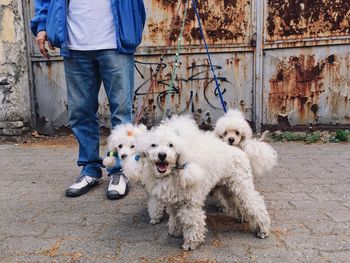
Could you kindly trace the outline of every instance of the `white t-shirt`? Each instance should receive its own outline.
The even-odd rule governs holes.
[[[68,48],[71,50],[78,50],[82,51],[86,50],[90,50],[113,49],[117,48],[115,28],[110,0],[70,0],[67,14],[68,34]]]

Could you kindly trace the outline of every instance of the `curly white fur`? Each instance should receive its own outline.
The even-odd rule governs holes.
[[[137,145],[144,156],[140,161],[135,161],[131,158],[128,162],[124,162],[124,171],[129,178],[139,178],[150,194],[149,201],[149,211],[152,222],[158,222],[165,206],[169,215],[168,230],[171,235],[178,236],[183,235],[184,241],[183,250],[193,250],[204,241],[206,231],[205,214],[203,208],[206,197],[215,186],[223,189],[224,197],[229,205],[233,207],[237,201],[247,216],[251,227],[261,239],[269,235],[270,219],[263,198],[254,188],[253,179],[249,160],[244,152],[238,148],[233,148],[224,143],[209,132],[203,132],[198,129],[195,122],[190,118],[185,116],[179,117],[174,116],[173,118],[154,130],[140,136]]]
[[[261,139],[257,139],[253,138],[252,130],[248,122],[244,118],[243,114],[239,110],[235,109],[230,109],[223,117],[219,118],[217,122],[214,130],[214,134],[228,144],[234,146],[238,147],[245,151],[249,158],[252,166],[254,175],[261,175],[270,171],[277,163],[278,159],[277,152],[268,144],[262,141],[264,134]]]
[[[121,159],[125,159],[127,156],[132,155],[136,153],[136,148],[135,146],[137,137],[139,136],[147,130],[144,125],[133,126],[133,125],[129,123],[127,124],[122,124],[117,126],[112,130],[111,134],[108,138],[107,143],[107,150],[110,152],[116,153]],[[116,158],[113,156],[108,156],[103,159],[103,165],[107,167],[111,167],[115,166],[116,162]]]

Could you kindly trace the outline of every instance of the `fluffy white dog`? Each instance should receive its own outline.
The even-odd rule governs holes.
[[[110,155],[103,159],[103,165],[107,167],[114,167],[116,164],[116,158],[117,154],[123,161],[126,157],[130,156],[134,156],[136,153],[136,148],[135,146],[138,135],[139,136],[147,131],[146,126],[142,125],[135,126],[129,123],[125,124],[119,125],[112,130],[111,134],[108,138],[107,143],[107,149]]]
[[[251,128],[248,122],[246,121],[242,112],[236,109],[230,109],[224,116],[218,119],[214,131],[217,137],[221,138],[225,142],[230,145],[239,147],[247,154],[252,166],[254,175],[261,175],[265,173],[270,171],[277,163],[278,158],[277,153],[270,145],[262,141],[264,137],[257,139],[253,138],[253,133]]]
[[[220,187],[228,203],[234,206],[236,200],[247,216],[251,227],[258,237],[263,238],[268,236],[270,228],[270,220],[263,197],[254,189],[253,179],[250,162],[245,153],[238,148],[232,148],[218,138],[212,133],[207,133],[199,130],[195,122],[187,116],[175,117],[171,119],[154,130],[143,134],[136,146],[141,146],[140,150],[143,155],[140,160],[133,163],[138,167],[134,169],[125,167],[124,172],[130,178],[140,178],[150,195],[149,209],[151,219],[156,221],[165,205],[169,214],[168,230],[170,234],[176,236],[184,235],[183,250],[193,250],[204,241],[206,231],[205,213],[203,208],[206,197],[214,187]]]
[[[142,125],[134,126],[131,124],[122,124],[113,129],[110,136],[108,138],[107,145],[107,149],[110,153],[110,155],[104,158],[103,163],[106,167],[114,167],[116,163],[116,156],[118,155],[121,159],[121,165],[126,176],[134,182],[139,182],[146,187],[146,190],[149,195],[148,211],[151,218],[150,224],[155,224],[159,223],[164,215],[165,205],[152,196],[150,190],[145,183],[148,177],[144,172],[143,165],[144,160],[142,152],[140,150],[140,143],[144,139],[147,132],[146,126]]]

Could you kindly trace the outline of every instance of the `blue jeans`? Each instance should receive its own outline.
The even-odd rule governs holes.
[[[79,144],[79,155],[77,164],[82,167],[81,175],[86,175],[98,178],[102,177],[102,159],[99,155],[99,142],[100,136],[99,132],[98,107],[98,94],[102,81],[108,98],[111,115],[111,123],[113,127],[123,123],[131,122],[132,118],[132,103],[134,83],[134,56],[129,54],[119,54],[114,50],[97,50],[95,51],[71,51],[71,57],[64,57],[64,64],[67,87],[68,105],[69,123],[74,134]],[[109,170],[110,173],[118,172],[121,168],[118,160],[118,164],[114,168]]]

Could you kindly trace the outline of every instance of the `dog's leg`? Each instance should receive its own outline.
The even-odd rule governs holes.
[[[241,207],[241,205],[239,201],[232,192],[233,191],[228,191],[227,187],[221,186],[219,187],[215,187],[213,193],[213,197],[217,198],[219,200],[221,205],[226,207],[226,211],[231,214],[232,214],[235,219],[236,223],[243,223],[244,221],[243,211]]]
[[[230,212],[230,206],[227,201],[225,197],[222,189],[220,188],[222,187],[215,187],[212,192],[212,195],[214,199],[218,201],[221,209],[224,213]]]
[[[232,213],[237,223],[243,223],[244,221],[243,210],[240,203],[239,199],[235,196],[233,194],[232,199],[233,207],[233,211]]]
[[[181,225],[178,219],[177,219],[175,210],[171,207],[167,207],[167,213],[169,214],[168,229],[168,233],[170,236],[177,237],[181,237],[182,235],[182,230]]]
[[[231,184],[231,189],[233,193],[239,202],[248,219],[251,228],[255,231],[256,235],[260,238],[266,238],[269,234],[271,221],[267,211],[263,196],[260,195],[254,188],[252,176],[243,180],[238,179]]]
[[[177,211],[177,216],[183,228],[183,234],[184,242],[182,246],[183,250],[193,250],[197,248],[200,244],[204,242],[206,231],[207,233],[205,218],[206,218],[205,213],[201,207],[191,207],[188,206],[179,208],[178,213]]]
[[[149,198],[148,205],[148,210],[150,218],[150,224],[152,225],[160,223],[161,220],[163,216],[165,207],[163,203],[155,197],[151,195]]]

